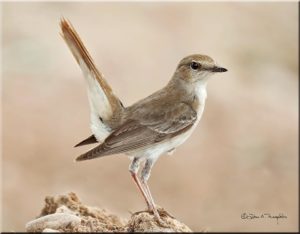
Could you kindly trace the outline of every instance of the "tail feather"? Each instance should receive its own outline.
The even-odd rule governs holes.
[[[91,136],[85,139],[74,146],[75,147],[81,146],[89,144],[97,143],[98,142],[94,135],[91,135]]]
[[[99,114],[102,119],[107,120],[111,118],[112,114],[119,111],[123,108],[121,103],[119,99],[113,92],[111,88],[95,65],[92,58],[87,50],[84,45],[78,34],[70,23],[62,17],[60,24],[61,30],[61,34],[71,51],[76,60],[83,72],[88,84],[89,96],[91,104],[95,110]]]
[[[71,24],[66,20],[62,17],[60,24],[61,30],[61,34],[68,46],[80,67],[83,72],[85,78],[87,82],[88,90],[88,94],[91,111],[91,124],[92,130],[94,134],[98,141],[102,140],[109,134],[109,130],[112,126],[109,126],[109,121],[115,114],[120,113],[123,109],[121,102],[118,98],[113,92],[111,88],[95,65],[90,55],[79,36]],[[100,119],[104,120],[104,122],[98,120]]]

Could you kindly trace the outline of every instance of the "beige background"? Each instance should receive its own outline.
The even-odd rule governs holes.
[[[297,3],[3,3],[3,100],[3,227],[3,231],[23,231],[25,223],[38,215],[45,196],[75,191],[86,204],[107,208],[127,218],[130,212],[144,209],[145,205],[128,172],[129,159],[123,155],[114,156],[82,163],[74,163],[74,158],[90,147],[72,148],[75,144],[90,134],[89,125],[89,110],[84,81],[78,66],[59,34],[59,20],[62,15],[69,19],[80,34],[98,66],[123,102],[128,105],[160,88],[167,83],[181,58],[192,53],[202,53],[210,56],[230,71],[213,77],[208,86],[208,97],[202,121],[190,139],[171,156],[162,157],[153,169],[150,184],[156,202],[196,231],[205,229],[209,231],[298,231],[298,145],[298,88]],[[283,213],[289,217],[278,222],[270,219],[241,220],[242,212],[251,212],[257,215],[266,212],[276,215]]]

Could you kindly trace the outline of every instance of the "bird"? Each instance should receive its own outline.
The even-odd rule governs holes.
[[[167,84],[161,89],[129,106],[125,107],[121,101],[115,94],[103,75],[97,68],[91,56],[70,21],[62,18],[60,22],[61,34],[80,67],[87,84],[87,89],[90,108],[90,124],[92,135],[79,143],[74,147],[96,143],[97,146],[76,158],[76,161],[83,161],[121,153],[127,155],[131,160],[129,171],[135,183],[146,201],[148,211],[152,213],[158,222],[163,223],[152,196],[147,182],[150,176],[152,167],[161,155],[172,152],[189,138],[201,119],[204,109],[207,96],[206,86],[208,81],[213,74],[227,72],[226,68],[219,66],[210,56],[199,54],[194,54],[184,57],[179,63],[173,75]]]

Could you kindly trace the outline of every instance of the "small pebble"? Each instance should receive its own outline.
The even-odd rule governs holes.
[[[54,214],[50,214],[36,219],[31,221],[26,224],[26,231],[30,232],[31,231],[41,231],[47,228],[52,229],[57,229],[68,226],[71,222],[77,223],[81,223],[81,219],[78,217],[72,214],[64,213],[56,213]]]

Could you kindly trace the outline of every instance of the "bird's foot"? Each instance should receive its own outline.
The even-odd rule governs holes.
[[[164,220],[159,217],[161,216],[155,216],[154,214],[154,219],[157,223],[158,225],[164,228],[168,228],[171,226],[169,225],[168,224],[168,223],[164,221]]]
[[[167,228],[169,228],[169,226],[167,222],[166,222],[161,218],[169,216],[173,218],[173,217],[168,214],[163,208],[154,208],[149,212],[153,213],[155,221],[162,227]]]
[[[154,220],[162,227],[167,228],[169,228],[169,225],[163,219],[163,218],[168,217],[175,219],[175,218],[164,209],[160,207],[155,208],[153,209],[149,207],[148,208],[148,209],[142,211],[138,211],[133,214],[139,214],[145,212],[146,212],[153,215],[154,216]]]
[[[157,210],[159,214],[161,217],[165,217],[169,216],[170,218],[174,219],[176,218],[164,209],[165,208],[160,207],[158,208],[157,209]]]

